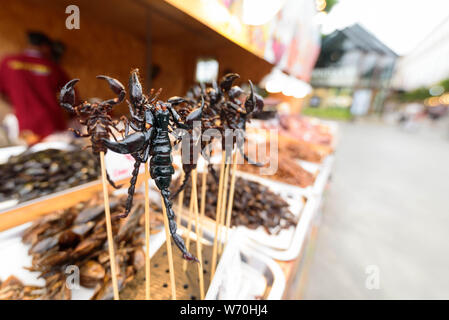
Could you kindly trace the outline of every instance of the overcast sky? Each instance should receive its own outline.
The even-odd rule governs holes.
[[[329,33],[336,29],[340,29],[357,22],[371,32],[393,50],[400,55],[404,55],[411,51],[436,27],[446,18],[449,18],[449,0],[340,0],[323,20],[323,24],[322,29],[323,33]]]

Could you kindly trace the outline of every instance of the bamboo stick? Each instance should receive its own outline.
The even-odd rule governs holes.
[[[235,184],[236,179],[237,163],[237,152],[235,151],[233,159],[232,168],[232,173],[230,185],[229,197],[227,210],[226,215],[226,219],[225,240],[225,246],[227,245],[228,239],[228,232],[229,232],[232,215],[232,211],[234,198]]]
[[[114,300],[119,300],[119,294],[117,277],[116,264],[114,245],[111,220],[109,200],[108,189],[108,183],[106,177],[106,170],[104,157],[104,153],[102,150],[100,153],[100,160],[102,176],[105,212],[106,219],[107,237],[109,253],[111,270],[112,285],[113,287]]]
[[[190,248],[190,242],[191,238],[190,236],[192,228],[193,217],[194,197],[193,191],[194,191],[192,186],[191,190],[189,208],[188,223],[187,227],[186,242],[186,247],[188,252]],[[184,260],[183,263],[183,271],[186,271],[187,267],[187,260]]]
[[[200,218],[202,223],[203,222],[205,218],[205,205],[206,201],[207,181],[207,176],[208,172],[207,165],[206,165],[202,174],[202,178],[201,195],[200,214]],[[201,237],[203,237],[203,230],[201,226]]]
[[[172,300],[176,300],[176,287],[174,271],[173,259],[173,255],[171,243],[171,239],[169,229],[169,224],[165,204],[163,199],[161,199],[162,201],[161,205],[162,205],[164,224],[165,228],[166,240],[167,253],[169,266],[170,277],[171,287],[172,296]]]
[[[183,190],[179,193],[178,198],[178,207],[177,205],[178,210],[177,221],[176,221],[179,228],[181,225],[181,214],[183,211],[183,206],[184,190]],[[185,174],[183,170],[181,170],[180,182],[182,185],[183,179],[184,181]]]
[[[145,254],[146,278],[145,276],[146,282],[146,300],[150,300],[150,248],[150,213],[149,190],[149,173],[148,164],[149,163],[145,162],[145,217],[145,244],[146,250]]]
[[[226,163],[224,179],[223,185],[221,209],[220,220],[219,234],[218,239],[219,237],[220,241],[218,248],[218,254],[221,255],[223,247],[222,234],[223,230],[222,230],[225,223],[225,215],[227,199],[228,181],[229,176],[230,164]]]
[[[217,200],[216,216],[215,227],[215,235],[214,240],[212,257],[211,272],[211,280],[212,280],[215,272],[217,259],[217,246],[219,225],[220,223],[221,203],[222,191],[223,181],[225,162],[225,150],[223,150],[222,153],[222,157],[220,169],[220,173],[219,184]]]
[[[197,170],[195,169],[192,173],[192,189],[194,190],[193,195],[194,200],[194,204],[195,222],[196,220],[195,228],[197,240],[196,242],[197,256],[199,262],[197,263],[198,269],[199,278],[200,294],[201,300],[204,300],[205,295],[204,290],[204,279],[203,275],[202,256],[202,251],[201,238],[202,240],[201,231],[201,223],[199,219],[198,201],[197,190]]]

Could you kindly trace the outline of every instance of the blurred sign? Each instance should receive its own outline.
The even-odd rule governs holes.
[[[121,154],[113,152],[109,150],[106,154],[105,157],[106,170],[113,181],[115,181],[128,178],[132,176],[132,172],[134,168],[135,159],[131,155],[127,154]],[[141,164],[139,172],[144,172],[144,164]]]
[[[201,58],[203,59],[198,59],[196,67],[195,78],[196,76],[196,82],[203,83],[210,83],[217,80],[218,75],[219,65],[218,61],[214,59],[207,59]]]
[[[313,71],[311,82],[313,86],[345,87],[351,87],[355,85],[358,79],[358,75],[356,67],[350,66],[351,67],[329,68],[315,68]]]

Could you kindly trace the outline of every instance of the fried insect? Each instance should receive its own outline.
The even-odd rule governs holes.
[[[211,87],[205,89],[203,85],[196,85],[189,90],[184,100],[191,104],[197,104],[202,94],[205,94],[206,107],[201,120],[201,148],[203,156],[208,160],[209,156],[207,148],[211,145],[212,139],[204,139],[206,130],[213,128],[219,131],[221,135],[222,150],[226,151],[227,162],[229,162],[231,155],[231,151],[236,145],[246,161],[257,166],[262,166],[262,164],[252,160],[244,152],[243,147],[245,140],[246,123],[249,122],[253,113],[262,111],[264,105],[263,98],[254,92],[254,86],[249,79],[250,91],[243,106],[240,99],[245,93],[239,86],[233,86],[233,82],[241,76],[235,73],[229,73],[224,76],[218,84],[214,82]],[[198,150],[197,145],[199,143],[192,138],[190,141],[190,159],[183,158],[183,162],[184,180],[178,189],[173,193],[172,198],[176,197],[185,187],[190,178],[191,173],[196,167],[195,154],[192,155],[193,150]],[[214,178],[218,181],[218,177],[212,165],[209,165],[209,171],[211,171]]]
[[[16,199],[20,202],[26,201],[70,188],[97,179],[100,174],[97,159],[89,152],[77,148],[73,151],[65,151],[53,149],[48,149],[35,152],[26,151],[19,155],[10,157],[7,163],[0,165],[0,175],[2,179],[0,186],[0,202],[8,200]]]
[[[174,172],[171,153],[172,148],[169,136],[169,126],[177,128],[190,129],[189,124],[195,120],[201,118],[204,104],[199,108],[192,111],[186,118],[186,123],[182,123],[180,117],[173,107],[174,104],[183,102],[183,100],[172,100],[170,104],[159,100],[150,99],[142,93],[142,87],[139,81],[137,70],[133,70],[129,81],[130,93],[130,101],[131,105],[130,110],[132,116],[138,122],[133,128],[136,132],[126,136],[122,141],[118,142],[110,141],[106,139],[102,139],[106,147],[115,152],[126,154],[131,154],[135,160],[133,174],[128,192],[128,197],[125,211],[122,217],[127,217],[132,204],[135,185],[140,165],[150,159],[150,173],[157,186],[161,193],[166,209],[169,225],[171,235],[175,243],[182,252],[185,259],[198,261],[192,254],[187,251],[183,239],[176,233],[177,227],[175,220],[175,216],[170,199],[170,194],[169,187],[171,183],[171,178]]]
[[[106,80],[112,90],[118,97],[110,99],[97,103],[90,103],[86,101],[75,106],[75,94],[74,87],[80,79],[74,79],[68,82],[60,91],[60,105],[69,112],[74,113],[79,119],[79,123],[87,127],[87,134],[82,134],[77,130],[70,128],[77,137],[90,137],[93,153],[99,156],[100,151],[106,153],[107,149],[102,142],[102,138],[107,138],[111,135],[117,140],[111,128],[120,132],[117,128],[118,121],[114,121],[110,115],[113,107],[122,102],[125,96],[125,90],[123,85],[117,80],[104,75],[98,75],[98,79]],[[109,183],[116,189],[120,188],[110,178],[109,174],[106,171],[106,177]]]
[[[45,279],[45,286],[28,294],[17,296],[17,299],[27,299],[37,297],[41,299],[70,299],[70,292],[66,286],[67,266],[78,266],[80,274],[80,284],[85,287],[97,289],[94,298],[113,298],[110,274],[110,264],[106,236],[106,230],[102,194],[98,193],[90,201],[77,204],[73,207],[50,214],[36,221],[23,234],[23,241],[31,246],[32,265],[26,269],[39,273],[38,278]],[[112,219],[112,225],[115,237],[119,282],[121,286],[125,285],[144,264],[144,251],[142,259],[142,237],[144,233],[144,210],[143,197],[138,194],[128,219]],[[0,284],[0,298],[16,297],[19,292],[15,288],[23,288],[12,278],[4,282],[6,290]],[[121,204],[125,198],[112,196],[111,201],[111,214],[114,216],[123,210]],[[161,209],[155,205],[150,209],[157,214],[152,217],[157,220],[151,222],[151,229],[156,230],[162,226],[160,215]],[[46,250],[36,250],[44,246]]]
[[[288,202],[272,191],[267,186],[237,176],[235,186],[234,201],[231,214],[231,226],[245,226],[251,229],[256,229],[262,226],[268,234],[278,234],[281,230],[289,228],[297,224],[297,219],[290,210]],[[208,174],[207,181],[205,211],[205,215],[215,220],[216,216],[216,210],[218,189],[218,185],[212,176]],[[190,200],[191,188],[191,182],[189,182],[185,190],[184,205],[188,205]],[[197,188],[200,188],[201,182],[197,181]]]

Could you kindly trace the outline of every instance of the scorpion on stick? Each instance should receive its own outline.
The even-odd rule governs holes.
[[[60,105],[69,112],[75,113],[79,120],[79,124],[87,126],[87,133],[83,134],[72,128],[69,129],[78,137],[90,137],[91,143],[88,147],[92,147],[93,153],[98,156],[100,152],[107,153],[107,148],[103,145],[102,138],[108,138],[110,133],[116,141],[117,140],[111,128],[111,127],[120,132],[117,128],[118,121],[114,121],[109,114],[114,106],[122,102],[125,96],[125,90],[122,84],[116,79],[99,74],[98,79],[106,80],[112,90],[118,97],[110,99],[97,103],[90,103],[85,101],[75,106],[75,92],[74,87],[80,79],[74,79],[65,84],[60,91]],[[117,189],[121,187],[115,184],[106,171],[106,177],[111,186]]]
[[[246,161],[257,166],[261,166],[261,164],[250,159],[243,149],[243,144],[237,142],[237,137],[233,132],[243,136],[241,141],[245,140],[246,123],[249,122],[253,112],[258,112],[262,111],[264,105],[263,98],[254,92],[253,84],[249,80],[250,89],[250,93],[247,97],[243,106],[240,98],[245,92],[238,86],[233,86],[234,81],[240,77],[237,73],[227,73],[220,81],[218,85],[215,81],[211,87],[205,88],[201,85],[196,85],[188,91],[185,100],[191,104],[198,104],[199,97],[205,92],[206,107],[201,120],[202,135],[208,129],[212,128],[220,131],[222,139],[222,150],[228,150],[225,142],[232,138],[232,149],[236,143],[238,149]],[[183,162],[184,179],[179,188],[173,193],[172,198],[176,197],[186,186],[189,180],[191,173],[196,167],[196,161]],[[204,140],[201,143],[201,150],[205,151],[211,142]],[[210,163],[209,169],[218,182],[218,176]],[[194,145],[195,141],[191,140],[190,151],[195,150]],[[228,151],[225,153],[227,158],[231,156]],[[191,159],[193,154],[190,154]]]
[[[130,126],[136,131],[133,134],[125,135],[124,139],[118,142],[110,141],[104,137],[102,140],[104,145],[112,151],[124,154],[131,154],[135,160],[133,175],[131,179],[131,185],[128,191],[125,213],[121,216],[126,217],[129,213],[132,203],[134,188],[136,181],[140,164],[146,162],[151,156],[150,163],[150,174],[160,192],[164,202],[169,222],[169,229],[172,237],[175,243],[182,252],[184,259],[198,261],[192,254],[188,252],[183,240],[176,232],[177,228],[175,220],[175,216],[170,199],[170,193],[169,188],[174,171],[171,153],[172,148],[169,136],[169,127],[176,127],[188,130],[191,128],[190,124],[194,121],[201,118],[204,106],[204,103],[198,108],[190,112],[186,119],[185,123],[181,122],[181,118],[175,110],[174,105],[182,103],[186,100],[179,98],[172,98],[169,103],[158,100],[154,97],[151,99],[142,93],[142,87],[139,81],[137,70],[133,70],[129,81],[130,99],[130,111],[132,119],[130,123],[135,123]]]

